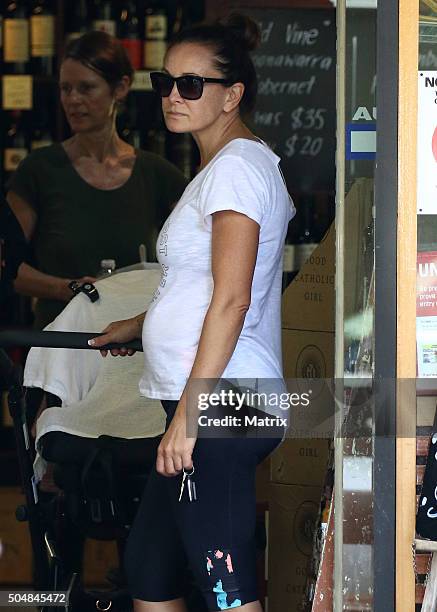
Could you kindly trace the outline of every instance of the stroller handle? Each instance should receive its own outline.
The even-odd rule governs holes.
[[[12,329],[0,331],[0,347],[6,348],[11,347],[25,346],[38,347],[77,349],[83,349],[100,350],[124,348],[131,349],[138,351],[143,351],[142,343],[140,339],[134,340],[123,344],[115,343],[110,343],[104,346],[97,348],[88,345],[88,340],[104,334],[93,332],[83,332],[20,330],[15,330]]]

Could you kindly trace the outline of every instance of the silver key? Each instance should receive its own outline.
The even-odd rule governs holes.
[[[188,488],[188,493],[190,502],[198,500],[197,499],[195,481],[190,478],[192,477],[188,476],[187,486]]]
[[[194,466],[193,466],[191,471],[190,472],[186,472],[184,468],[183,473],[183,475],[180,492],[179,499],[179,501],[181,501],[185,485],[185,481],[188,480],[188,487],[189,500],[193,502],[192,485],[193,483],[190,478],[194,472]],[[194,491],[195,493],[195,489],[194,487]]]
[[[185,471],[183,471],[183,475],[182,480],[180,491],[179,499],[178,501],[180,502],[182,497],[185,484],[185,481],[188,475]]]

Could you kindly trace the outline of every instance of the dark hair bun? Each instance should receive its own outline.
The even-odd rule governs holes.
[[[233,33],[246,47],[248,51],[252,51],[258,47],[261,37],[260,29],[257,23],[250,17],[237,12],[232,12],[225,20],[221,21],[223,25],[231,29]]]

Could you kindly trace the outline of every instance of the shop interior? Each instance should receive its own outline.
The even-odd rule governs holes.
[[[374,586],[374,407],[371,390],[374,375],[375,237],[374,181],[375,177],[377,102],[377,0],[359,0],[346,3],[345,49],[339,51],[336,0],[78,0],[70,3],[66,0],[2,1],[2,85],[1,182],[4,193],[14,171],[31,150],[65,139],[71,134],[59,101],[58,68],[67,41],[92,29],[104,29],[120,39],[128,50],[136,72],[132,87],[116,121],[120,136],[135,147],[151,151],[173,162],[189,180],[195,176],[199,161],[195,143],[188,134],[176,135],[166,132],[158,100],[151,88],[149,72],[161,68],[167,41],[183,27],[238,9],[253,17],[261,27],[261,44],[252,56],[258,76],[258,105],[247,119],[251,128],[281,157],[281,168],[298,213],[290,224],[285,243],[282,291],[282,331],[284,378],[313,383],[323,403],[323,415],[301,415],[300,427],[257,469],[257,555],[260,601],[267,612],[325,612],[334,608],[335,586],[341,589],[342,610],[373,610]],[[98,517],[80,511],[69,518],[70,502],[57,469],[48,469],[37,486],[22,486],[33,477],[32,424],[23,410],[23,398],[2,392],[0,435],[0,589],[40,588],[50,583],[83,597],[80,610],[94,609],[97,591],[104,607],[114,597],[114,610],[130,610],[119,562],[125,526],[102,524]],[[435,390],[429,385],[417,393],[417,487],[418,503],[427,460],[429,439],[434,429]],[[437,7],[433,0],[420,0],[419,70],[436,69],[435,35]],[[0,329],[30,330],[34,323],[35,299],[14,294],[0,304]],[[418,211],[418,261],[429,266],[436,255],[434,215]],[[429,594],[432,552],[416,550],[416,611]],[[66,584],[59,558],[69,553],[75,560],[83,554],[83,561],[73,580]],[[139,243],[138,256],[127,264],[152,271],[156,258],[152,250]],[[89,275],[118,272],[119,264],[110,251]],[[7,354],[15,364],[24,365],[29,350],[25,347],[8,347]],[[189,612],[202,612],[205,606],[195,589],[189,590]],[[335,506],[342,518],[341,536],[334,530],[334,490],[341,495]],[[335,471],[340,453],[343,475],[340,489],[335,488]],[[344,238],[341,255],[336,244],[336,226],[340,223]],[[339,105],[338,71],[344,65],[342,101]],[[342,411],[336,410],[337,384],[341,377]],[[348,429],[334,441],[339,421]],[[334,381],[334,392],[325,397],[327,381]],[[62,534],[51,519],[61,516]],[[150,428],[157,433],[161,424],[158,417]],[[427,341],[423,355],[435,355]],[[141,478],[124,483],[137,489]],[[129,491],[134,509],[139,496]],[[43,18],[39,35],[35,18]],[[335,219],[340,201],[343,217]],[[341,292],[335,277],[341,270]],[[340,163],[338,138],[343,137]],[[422,366],[433,370],[424,357]]]
[[[117,1],[54,1],[2,3],[4,33],[2,107],[6,125],[1,135],[3,191],[19,163],[31,150],[69,137],[69,129],[59,101],[57,71],[66,41],[91,29],[101,27],[121,38],[129,51],[136,70],[134,82],[123,109],[118,114],[117,128],[123,139],[134,146],[159,154],[178,166],[188,179],[194,176],[198,162],[196,147],[189,135],[173,135],[166,132],[158,100],[151,89],[149,71],[160,68],[167,39],[188,24],[221,15],[236,7],[254,17],[261,26],[262,42],[253,57],[259,81],[258,103],[248,122],[282,159],[281,167],[298,212],[290,224],[285,247],[283,282],[283,336],[285,377],[314,379],[334,376],[335,167],[336,93],[336,11],[331,1],[225,2],[193,0]],[[271,612],[312,609],[322,549],[328,532],[333,482],[332,439],[299,438],[287,440],[279,451],[257,469],[257,528],[259,587],[263,605]],[[35,580],[41,584],[56,571],[56,558],[50,557],[50,547],[42,535],[40,510],[57,515],[55,505],[66,501],[57,470],[46,472],[38,488],[38,503],[30,508],[22,487],[23,471],[29,475],[33,465],[19,465],[10,404],[6,391],[3,395],[0,435],[1,462],[0,579],[1,587],[28,588]],[[122,589],[118,566],[117,538],[94,529],[84,542],[83,582],[87,590]],[[45,28],[51,27],[43,56],[37,56],[29,40],[29,61],[14,61],[11,37],[15,20],[31,20],[37,13],[46,17]],[[0,327],[29,329],[33,323],[34,300],[16,295],[1,304]],[[25,363],[28,348],[9,348],[8,353],[15,363]],[[363,10],[357,24],[365,35],[373,10]],[[155,262],[154,253],[139,250],[138,259],[128,263]],[[201,612],[203,603],[193,593],[189,612]],[[73,548],[80,525],[69,526],[74,536],[60,546]],[[371,110],[375,103],[370,95],[362,105]],[[30,534],[30,522],[40,526]]]

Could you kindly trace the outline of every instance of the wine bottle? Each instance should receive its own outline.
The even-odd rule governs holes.
[[[4,12],[4,54],[3,58],[4,62],[4,72],[10,74],[25,74],[28,68],[28,64],[30,56],[29,23],[28,11],[26,2],[17,0],[15,1],[7,1]]]
[[[2,74],[3,72],[3,47],[4,29],[3,16],[0,12],[0,70]],[[2,5],[0,10],[2,10]]]
[[[113,36],[116,36],[116,22],[113,17],[112,3],[108,0],[94,0],[94,8],[93,29],[103,31]]]
[[[172,36],[176,34],[181,30],[182,30],[185,24],[184,25],[184,20],[185,12],[181,3],[178,3],[176,7],[174,18],[171,29],[172,35]]]
[[[318,245],[315,234],[314,221],[314,195],[305,195],[300,200],[300,207],[301,212],[300,225],[300,232],[295,249],[295,255],[296,259],[295,264],[296,270],[300,270],[315,249]]]
[[[116,260],[114,259],[102,259],[100,263],[100,269],[97,275],[97,278],[104,278],[108,276],[113,275],[116,269]]]
[[[167,29],[168,25],[166,11],[155,2],[146,8],[145,15],[145,30],[144,53],[144,67],[149,70],[158,70],[162,68],[167,47]]]
[[[204,20],[205,14],[205,3],[197,0],[178,0],[176,5],[174,18],[171,29],[173,35],[177,34],[180,30],[184,29],[194,23]]]
[[[54,68],[55,46],[55,15],[49,0],[33,0],[30,19],[31,45],[31,63],[32,73],[49,76],[53,74]]]
[[[72,40],[77,39],[89,30],[88,11],[88,4],[87,0],[76,0],[72,4],[71,11],[67,25],[68,29],[66,39],[67,44]]]
[[[141,69],[142,65],[142,43],[139,30],[139,21],[136,4],[133,0],[123,0],[120,9],[118,28],[118,37],[128,54],[133,67],[136,70]]]
[[[9,124],[7,129],[3,154],[3,175],[6,180],[11,176],[18,166],[21,161],[28,155],[28,147],[27,136],[24,124],[23,113],[17,110],[18,111],[11,111],[9,118]]]

